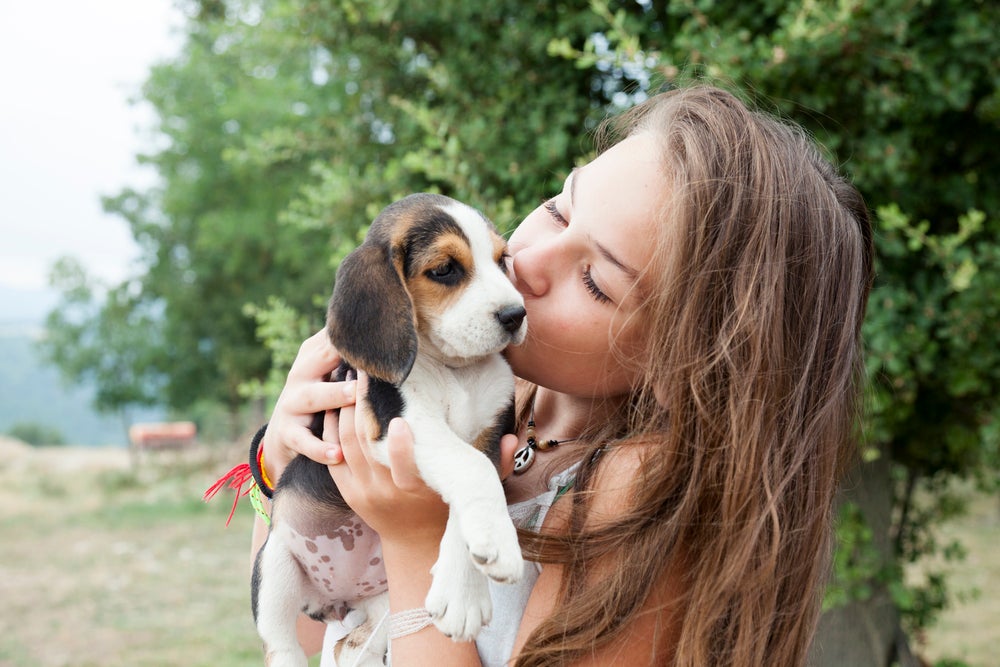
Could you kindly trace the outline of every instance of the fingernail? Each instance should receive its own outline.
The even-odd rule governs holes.
[[[340,451],[336,449],[330,449],[325,452],[326,459],[331,463],[336,464],[342,462],[342,455]]]

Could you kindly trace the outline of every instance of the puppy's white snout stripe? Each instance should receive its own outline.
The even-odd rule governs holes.
[[[526,315],[526,309],[522,306],[508,306],[497,312],[496,316],[501,325],[507,332],[512,333],[516,332],[520,327]]]

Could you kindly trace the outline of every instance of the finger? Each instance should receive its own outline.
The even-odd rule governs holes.
[[[361,454],[368,460],[369,464],[374,460],[369,437],[370,420],[372,413],[368,400],[369,377],[360,369],[357,373],[356,398],[356,408],[354,412],[355,428]],[[385,435],[380,433],[380,439]]]
[[[367,418],[370,411],[366,404],[367,376],[359,372],[358,378],[355,382],[355,403],[340,410],[338,430],[344,461],[351,467],[354,474],[369,477],[378,472],[373,468],[369,450],[368,431],[369,424]]]
[[[344,382],[311,382],[289,388],[288,396],[283,403],[285,408],[292,412],[302,414],[309,414],[338,409],[354,403],[356,394],[356,382],[352,380]]]
[[[360,451],[357,435],[355,417],[358,408],[352,405],[344,408],[339,411],[337,430],[343,461],[353,470],[360,471],[365,461],[364,456]]]
[[[286,438],[287,447],[295,453],[303,455],[312,460],[322,463],[330,463],[331,456],[336,456],[340,461],[339,445],[326,442],[314,435],[309,428],[301,428],[289,429]]]
[[[500,444],[500,459],[501,479],[505,479],[512,474],[514,467],[514,457],[519,445],[519,440],[517,436],[513,434],[507,434],[502,437]]]
[[[330,341],[325,329],[319,331],[303,342],[289,372],[289,379],[313,379],[327,375],[339,365],[341,358],[339,353]]]
[[[340,445],[339,434],[339,411],[329,410],[324,414],[323,442],[327,446],[324,452],[325,458],[324,462],[330,465],[335,465],[344,462],[343,452]]]
[[[416,491],[423,487],[424,483],[419,473],[415,460],[413,434],[408,424],[401,418],[394,418],[388,425],[386,446],[393,482],[401,489],[407,491]]]

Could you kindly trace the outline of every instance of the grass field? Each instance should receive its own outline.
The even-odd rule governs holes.
[[[124,451],[68,448],[29,450],[0,443],[0,473],[5,481],[0,490],[0,601],[0,666],[127,666],[201,665],[217,667],[261,664],[259,645],[252,623],[249,602],[249,528],[252,511],[242,502],[230,529],[224,526],[232,494],[206,505],[201,494],[226,466],[219,454],[215,466],[204,455],[182,460],[165,453],[133,470]]]
[[[131,466],[124,450],[69,448],[34,449],[0,438],[0,656],[1,667],[160,667],[172,665],[226,667],[262,664],[259,643],[251,621],[248,592],[250,507],[242,501],[230,528],[224,527],[232,496],[224,494],[208,505],[200,499],[205,489],[243,455],[243,446],[180,457],[165,453]],[[995,646],[1000,636],[1000,533],[996,499],[982,498],[972,504],[973,513],[947,528],[970,547],[969,558],[952,576],[956,591],[979,590],[979,596],[947,613],[937,627],[928,632],[922,651],[931,662],[953,657],[972,667],[996,667],[1000,662]]]

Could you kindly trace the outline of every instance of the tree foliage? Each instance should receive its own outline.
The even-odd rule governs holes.
[[[129,406],[151,406],[160,404],[160,390],[164,383],[165,369],[158,365],[158,349],[162,347],[159,313],[146,308],[139,297],[136,283],[128,281],[110,289],[93,281],[77,261],[66,257],[55,265],[50,274],[50,282],[62,295],[59,307],[48,314],[46,321],[46,334],[37,344],[44,358],[58,367],[65,378],[72,382],[89,384],[96,388],[94,402],[97,409],[104,412],[120,411]]]

